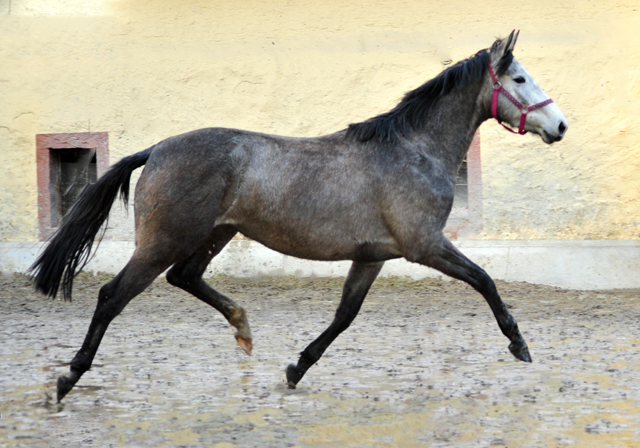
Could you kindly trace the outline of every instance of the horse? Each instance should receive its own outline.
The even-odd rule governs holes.
[[[480,124],[494,117],[512,132],[537,134],[547,145],[562,140],[568,123],[556,104],[545,94],[524,67],[512,55],[519,33],[514,33],[448,68],[404,97],[392,110],[328,135],[312,138],[294,138],[226,128],[206,128],[171,137],[117,162],[95,183],[87,186],[30,269],[35,289],[53,298],[61,288],[65,300],[71,300],[73,280],[91,258],[93,244],[118,196],[127,204],[132,171],[145,165],[134,190],[135,250],[125,267],[99,290],[97,305],[83,344],[71,362],[69,371],[57,380],[57,399],[59,403],[91,366],[107,327],[129,302],[167,269],[166,280],[218,310],[236,330],[235,339],[248,355],[252,350],[252,335],[245,310],[233,300],[212,288],[203,279],[204,270],[238,232],[282,254],[312,260],[352,260],[333,322],[300,355],[297,363],[288,365],[285,373],[288,386],[294,389],[310,367],[316,363],[336,337],[350,326],[385,261],[402,257],[469,284],[486,299],[503,334],[511,341],[507,349],[520,361],[531,362],[530,352],[514,318],[509,313],[489,275],[465,256],[444,236],[443,230],[453,204],[456,173]]]

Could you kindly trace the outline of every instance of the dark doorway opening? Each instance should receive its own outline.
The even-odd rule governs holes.
[[[51,148],[50,165],[51,223],[53,227],[59,226],[64,216],[73,205],[84,188],[88,185],[97,182],[97,162],[95,149],[87,148],[71,148],[59,149]]]

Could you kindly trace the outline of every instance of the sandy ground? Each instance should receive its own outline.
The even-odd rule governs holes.
[[[60,405],[55,403],[55,382],[82,343],[103,278],[83,276],[77,284],[73,303],[52,301],[34,293],[24,277],[5,277],[0,280],[0,447],[101,447],[120,446],[143,447],[401,447],[640,447],[640,291],[571,291],[525,284],[503,283],[497,284],[528,342],[534,362],[528,365],[513,359],[484,299],[461,282],[380,279],[375,283],[355,323],[333,344],[317,365],[311,368],[296,390],[285,388],[284,368],[329,324],[340,297],[340,279],[271,278],[242,280],[220,277],[211,282],[246,307],[254,336],[254,353],[250,358],[236,345],[231,328],[215,310],[160,280],[133,301],[111,325],[92,367]]]

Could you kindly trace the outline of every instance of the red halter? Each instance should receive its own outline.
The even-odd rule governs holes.
[[[502,86],[498,80],[490,63],[489,64],[489,72],[493,82],[492,111],[492,115],[504,128],[513,133],[517,133],[523,135],[527,133],[525,126],[527,115],[527,113],[533,110],[541,108],[554,102],[550,98],[544,101],[527,107],[523,105],[505,89]],[[521,112],[520,122],[518,132],[517,132],[506,126],[502,122],[498,117],[497,112],[497,107],[499,95],[501,93],[517,107]]]

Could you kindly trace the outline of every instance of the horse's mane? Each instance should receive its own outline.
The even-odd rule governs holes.
[[[362,142],[371,140],[382,141],[393,141],[410,135],[413,131],[420,130],[434,106],[442,97],[453,91],[459,91],[469,85],[481,80],[487,70],[490,59],[490,50],[484,49],[469,58],[461,61],[445,70],[437,76],[416,89],[406,93],[400,103],[390,111],[359,123],[350,124],[347,130],[346,136]],[[504,75],[513,59],[512,51],[507,51],[499,62],[496,72],[498,76]],[[491,46],[491,51],[499,46],[502,40],[498,40]]]

